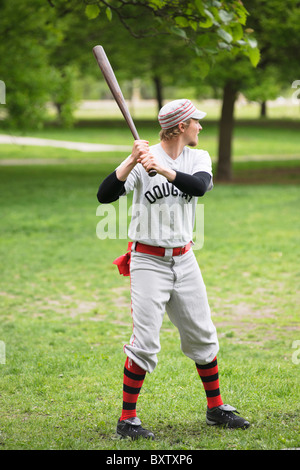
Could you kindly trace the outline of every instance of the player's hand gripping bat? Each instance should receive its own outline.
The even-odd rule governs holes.
[[[96,59],[103,75],[111,91],[114,98],[124,117],[135,140],[140,140],[137,130],[131,116],[126,102],[124,98],[121,90],[110,63],[102,46],[98,45],[93,48],[93,52]],[[148,174],[150,177],[154,176],[158,173],[154,170],[149,169]]]

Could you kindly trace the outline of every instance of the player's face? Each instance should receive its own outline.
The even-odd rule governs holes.
[[[187,145],[194,147],[198,144],[198,135],[200,131],[202,128],[198,120],[192,119],[189,126],[185,129],[185,133],[186,141]]]

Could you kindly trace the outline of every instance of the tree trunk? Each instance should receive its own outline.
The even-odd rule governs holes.
[[[231,158],[234,123],[234,105],[237,97],[238,87],[232,82],[228,82],[225,86],[223,92],[223,100],[221,116],[219,127],[219,144],[218,157],[217,174],[216,178],[220,181],[230,181],[232,178],[232,169]]]
[[[62,105],[63,107],[62,103],[55,102],[53,103],[56,109],[57,113],[59,119],[61,119],[62,109]]]
[[[156,76],[154,76],[153,79],[155,87],[156,97],[158,109],[158,113],[161,108],[162,108],[163,104],[162,89],[162,82],[160,77]]]
[[[266,118],[267,114],[267,110],[266,101],[263,101],[261,104],[260,117],[262,118]]]

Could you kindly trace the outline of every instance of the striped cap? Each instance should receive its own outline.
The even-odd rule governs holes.
[[[190,100],[186,99],[178,99],[180,100],[175,100],[168,103],[159,110],[158,119],[162,129],[168,129],[173,127],[186,120],[191,118],[196,119],[201,119],[205,117],[207,113],[197,110],[196,108]]]

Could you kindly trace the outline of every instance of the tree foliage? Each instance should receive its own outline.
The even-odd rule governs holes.
[[[35,0],[28,2],[17,0],[1,0],[0,5],[0,34],[3,39],[0,43],[0,76],[6,85],[6,108],[9,112],[10,120],[13,125],[22,127],[39,124],[44,114],[44,107],[49,94],[49,87],[51,87],[51,67],[48,60],[48,50],[57,40],[57,33],[47,21],[45,12],[48,8],[43,0]]]
[[[106,15],[109,20],[115,15],[134,38],[147,38],[159,35],[167,35],[176,36],[184,40],[194,51],[197,56],[202,58],[203,65],[202,70],[208,73],[209,67],[213,61],[213,56],[220,51],[225,49],[234,53],[241,52],[249,58],[252,64],[256,66],[259,60],[259,52],[257,44],[245,27],[248,13],[240,0],[229,0],[225,2],[214,0],[196,0],[192,1],[186,0],[83,0],[85,4],[85,11],[88,18],[93,19],[101,15]],[[138,19],[146,14],[149,18],[148,27],[140,26]],[[60,8],[64,2],[60,0]]]
[[[7,91],[7,102],[6,106],[10,124],[21,127],[42,125],[47,101],[55,101],[63,124],[70,124],[73,105],[71,93],[73,72],[77,68],[87,71],[91,67],[95,67],[90,55],[83,52],[84,47],[91,49],[92,44],[101,43],[103,22],[110,25],[115,19],[130,36],[152,44],[149,48],[151,58],[144,70],[164,70],[167,49],[163,50],[154,39],[160,38],[166,49],[171,42],[182,45],[177,57],[178,62],[184,58],[183,49],[188,48],[197,58],[197,67],[201,77],[207,75],[216,58],[222,51],[226,51],[231,55],[241,54],[248,57],[253,65],[257,64],[259,53],[252,33],[246,30],[246,22],[248,14],[240,0],[229,0],[225,2],[214,0],[30,0],[0,0],[0,34],[5,40],[0,43],[0,79],[5,82]],[[118,49],[121,50],[123,44],[119,44]],[[108,42],[113,41],[108,35]],[[160,64],[156,57],[161,57]]]
[[[234,124],[234,104],[239,92],[243,92],[247,98],[263,102],[268,99],[274,99],[282,87],[288,88],[295,79],[300,71],[299,64],[300,26],[300,9],[298,0],[288,0],[284,3],[277,0],[243,0],[249,14],[247,25],[248,31],[255,31],[255,38],[251,39],[254,53],[258,43],[260,54],[260,60],[256,68],[251,67],[248,60],[240,54],[230,54],[226,51],[218,56],[216,62],[207,79],[210,83],[223,88],[223,102],[220,123],[217,177],[221,180],[229,180],[232,176],[232,144]]]

